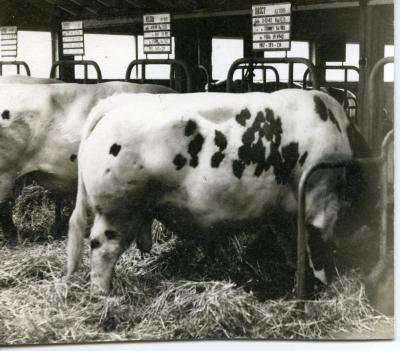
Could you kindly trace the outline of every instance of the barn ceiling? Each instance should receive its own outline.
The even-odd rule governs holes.
[[[180,0],[0,0],[0,25],[16,25],[27,28],[57,28],[61,21],[70,20],[93,19],[113,18],[131,16],[140,16],[147,12],[169,11],[175,14],[237,10],[248,10],[252,4],[263,3],[282,2],[282,0]],[[322,4],[337,4],[339,7],[341,3],[349,3],[349,0],[291,0],[293,6],[300,6]],[[380,2],[386,0],[374,0]]]

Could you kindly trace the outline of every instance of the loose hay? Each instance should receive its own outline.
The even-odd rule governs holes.
[[[88,252],[86,251],[82,269],[67,284],[62,279],[66,260],[65,241],[45,244],[29,243],[12,250],[5,247],[0,249],[0,344],[22,344],[84,342],[97,341],[196,339],[256,338],[267,339],[318,339],[331,338],[343,331],[368,331],[372,326],[393,320],[374,312],[365,299],[363,285],[357,272],[340,277],[323,292],[318,300],[307,303],[306,313],[289,296],[284,288],[279,299],[261,299],[256,285],[246,284],[251,270],[245,271],[247,256],[231,242],[226,243],[217,252],[225,251],[218,259],[209,259],[202,249],[193,244],[187,245],[173,238],[156,244],[151,253],[142,257],[135,247],[127,251],[118,263],[111,296],[105,297],[91,296],[89,290]],[[279,279],[266,280],[261,289],[278,290]]]

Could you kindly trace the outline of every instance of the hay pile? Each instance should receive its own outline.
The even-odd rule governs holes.
[[[307,303],[307,313],[293,301],[294,270],[286,265],[284,255],[273,234],[264,230],[259,235],[242,233],[204,247],[197,242],[180,241],[158,223],[153,224],[153,237],[156,242],[150,254],[142,256],[133,246],[118,261],[110,297],[91,296],[89,290],[88,250],[86,250],[82,268],[67,284],[63,281],[66,259],[65,241],[48,242],[49,232],[54,216],[54,206],[48,194],[35,186],[30,186],[17,201],[14,215],[23,243],[12,250],[3,245],[0,234],[0,344],[22,344],[83,342],[98,341],[194,339],[256,338],[267,339],[328,339],[347,331],[366,331],[393,320],[375,312],[366,301],[363,285],[356,270],[339,278],[320,294],[320,299]]]
[[[124,254],[117,266],[112,292],[109,297],[96,297],[89,294],[88,256],[86,251],[83,269],[66,284],[62,280],[66,258],[64,241],[45,244],[27,243],[16,249],[0,248],[0,344],[7,344],[138,340],[256,338],[269,339],[274,338],[283,339],[329,338],[341,331],[356,329],[360,331],[390,319],[374,312],[365,299],[363,287],[356,272],[339,279],[323,292],[319,300],[308,303],[307,313],[297,307],[295,302],[287,298],[284,290],[280,299],[261,299],[246,285],[241,286],[224,276],[217,280],[218,267],[225,266],[231,272],[243,270],[244,264],[235,267],[231,266],[232,262],[216,263],[203,262],[199,250],[183,245],[174,238],[168,241],[157,243],[152,253],[143,258],[136,249],[132,248]],[[277,281],[270,281],[271,289],[276,289]],[[180,255],[184,250],[189,256]],[[209,272],[205,268],[208,264]]]

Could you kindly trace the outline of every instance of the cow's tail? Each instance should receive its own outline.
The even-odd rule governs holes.
[[[67,250],[68,259],[67,266],[67,278],[77,269],[79,265],[81,260],[83,244],[87,225],[88,215],[88,204],[85,186],[82,178],[79,173],[78,180],[78,188],[75,208],[71,216],[69,223],[68,237]]]

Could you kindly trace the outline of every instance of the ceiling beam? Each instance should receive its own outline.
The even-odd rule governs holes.
[[[85,4],[86,2],[83,3],[82,0],[68,0],[69,2],[73,3],[73,4],[81,7],[82,9],[95,15],[97,15],[99,14],[97,10]]]
[[[100,20],[92,19],[84,20],[85,28],[93,28],[91,29],[99,28],[121,26],[142,23],[142,16],[140,15],[135,16],[114,18],[105,18]],[[172,15],[173,20],[189,19],[200,18],[221,17],[251,15],[251,9],[247,9],[243,10],[220,11],[214,12],[205,12],[180,14]],[[309,5],[301,5],[293,7],[293,11],[303,11],[327,9],[358,7],[360,2],[356,1],[347,1],[345,2],[340,2]],[[375,6],[376,5],[384,5],[393,4],[393,0],[370,0],[369,5]]]

